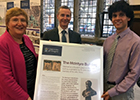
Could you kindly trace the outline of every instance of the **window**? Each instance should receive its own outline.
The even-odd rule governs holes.
[[[101,34],[102,32],[102,36],[103,38],[107,38],[109,36],[113,35],[116,31],[116,30],[112,23],[109,19],[108,14],[108,12],[103,12],[102,24],[102,28],[100,29],[102,29]]]
[[[94,37],[95,33],[95,26],[96,16],[96,12],[97,0],[79,0],[79,8],[76,9],[79,9],[79,20],[75,20],[77,21],[75,22],[78,23],[79,27],[77,27],[75,31],[79,31],[79,32],[81,35],[82,36]],[[43,22],[43,28],[42,32],[49,30],[55,27],[54,22],[55,24],[54,19],[55,21],[54,17],[55,15],[54,11],[55,13],[54,9],[56,8],[54,8],[56,4],[55,5],[55,0],[43,0],[43,19],[42,24]],[[76,23],[74,22],[73,22],[74,20],[73,15],[74,17],[73,13],[74,9],[74,0],[61,0],[61,6],[65,5],[69,7],[71,11],[71,20],[68,26],[72,31],[73,29],[73,23]]]
[[[72,13],[71,20],[68,27],[69,28],[72,30],[73,30],[73,24],[75,25],[74,30],[75,31],[79,32],[86,42],[87,40],[84,38],[91,37],[91,39],[96,36],[96,37],[100,39],[100,37],[106,38],[111,35],[115,33],[116,30],[112,23],[109,19],[108,17],[108,13],[107,11],[109,6],[114,2],[120,0],[102,0],[104,7],[99,8],[98,11],[101,11],[100,9],[104,8],[102,12],[103,12],[102,15],[103,15],[102,19],[98,18],[100,19],[98,20],[102,20],[101,31],[99,29],[99,32],[101,35],[97,33],[96,34],[95,36],[95,27],[101,29],[99,27],[99,23],[101,23],[97,20],[98,23],[96,23],[96,12],[98,7],[97,6],[97,1],[99,0],[78,0],[78,1],[79,4],[74,5],[77,1],[77,0],[57,0],[57,5],[55,2],[56,0],[41,0],[43,1],[42,5],[43,11],[43,16],[42,14],[43,19],[42,24],[43,29],[42,32],[55,28],[53,27],[57,25],[53,25],[55,24],[53,23],[58,24],[57,22],[53,22],[58,20],[55,20],[55,7],[59,7],[64,5],[68,6],[71,10]],[[76,14],[74,15],[74,7],[76,7]],[[73,16],[79,16],[74,19]],[[97,28],[96,32],[98,32],[98,29]],[[101,12],[99,12],[100,15]],[[128,0],[124,0],[126,1]],[[78,9],[80,10],[77,10]],[[93,39],[94,41],[94,38]],[[96,40],[95,41],[96,43]]]
[[[43,0],[43,22],[42,20],[43,26],[43,31],[42,29],[43,33],[45,31],[47,31],[54,28],[54,6],[55,8],[54,4],[54,0]]]
[[[79,16],[79,32],[81,35],[82,36],[86,36],[93,37],[95,34],[95,30],[94,32],[95,28],[96,14],[96,12],[97,0],[80,0]]]

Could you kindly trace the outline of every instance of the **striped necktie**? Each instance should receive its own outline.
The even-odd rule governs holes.
[[[64,30],[60,33],[62,33],[62,42],[66,42],[66,35],[65,37],[66,31]]]
[[[108,77],[112,63],[115,52],[116,47],[118,42],[118,40],[120,36],[118,35],[117,35],[114,41],[108,54],[105,66],[105,71],[104,69],[105,73],[105,82],[107,82],[108,78]]]

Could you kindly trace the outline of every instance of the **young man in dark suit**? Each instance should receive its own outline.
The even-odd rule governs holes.
[[[71,12],[69,7],[65,6],[61,6],[58,11],[57,18],[59,22],[59,26],[58,27],[48,31],[45,31],[43,34],[43,40],[54,41],[64,42],[71,43],[77,43],[81,44],[81,39],[80,34],[69,29],[68,28],[68,24],[70,23],[71,17]]]

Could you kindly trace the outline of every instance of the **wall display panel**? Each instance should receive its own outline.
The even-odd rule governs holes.
[[[0,12],[1,10],[0,15],[0,36],[4,33],[6,28],[5,25],[5,17],[7,6],[6,2],[0,2]]]
[[[0,2],[0,12],[1,10],[0,17],[0,25],[5,25],[5,17],[7,6],[6,2]]]
[[[30,5],[30,9],[24,9],[26,12],[28,16],[28,26],[26,32],[26,36],[27,34],[33,43],[36,53],[38,54],[39,50],[40,35],[40,30],[41,16],[41,9],[40,5],[41,7],[40,3],[41,4],[39,0],[30,0],[30,4],[28,5]]]

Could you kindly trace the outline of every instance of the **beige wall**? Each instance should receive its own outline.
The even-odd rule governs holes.
[[[129,4],[132,5],[140,5],[140,0],[129,0]]]

